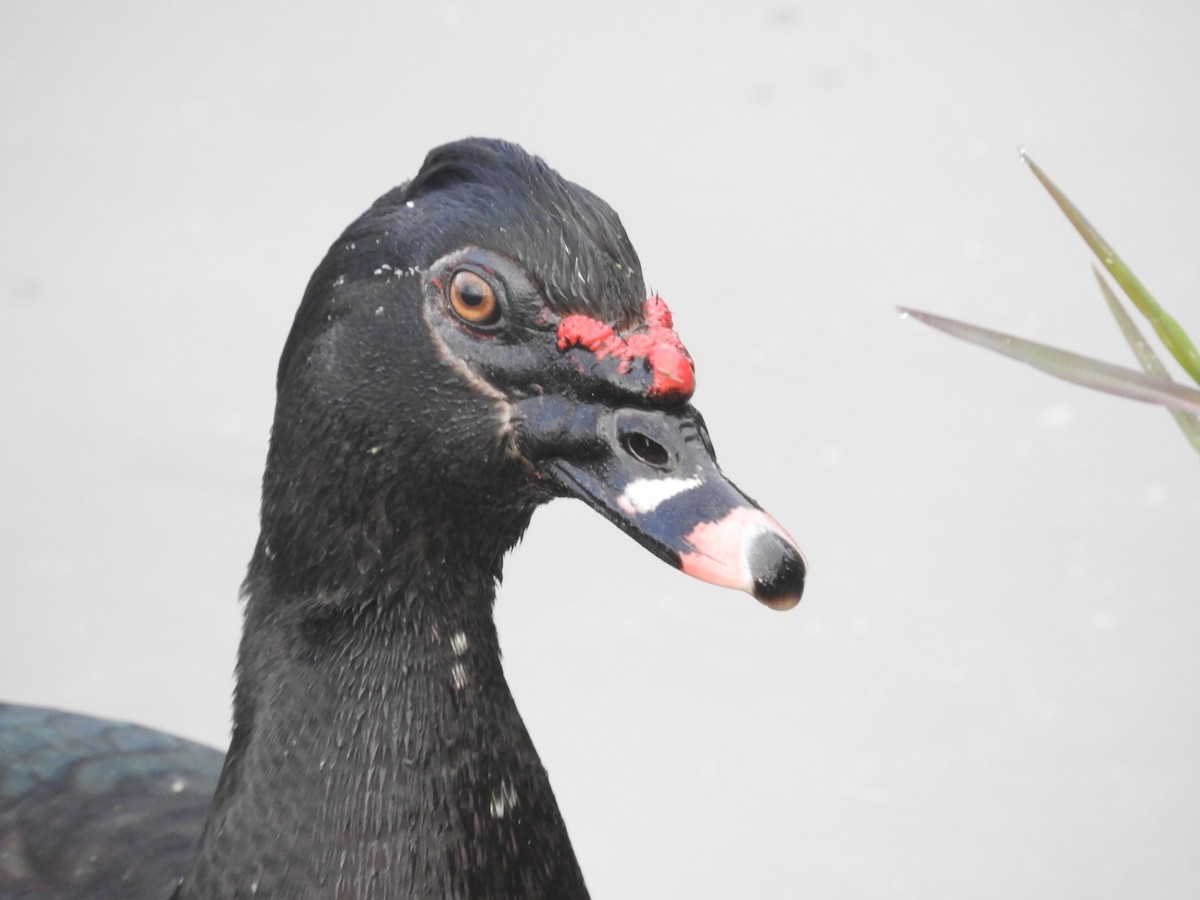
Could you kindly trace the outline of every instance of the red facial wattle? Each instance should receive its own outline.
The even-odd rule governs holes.
[[[579,347],[593,354],[598,362],[612,357],[618,361],[617,372],[619,376],[631,375],[635,361],[642,361],[650,376],[650,383],[646,391],[649,397],[658,400],[688,400],[694,391],[695,379],[692,359],[674,329],[671,313],[662,298],[655,295],[646,300],[643,309],[643,323],[625,335],[619,334],[608,324],[587,315],[569,315],[560,320],[557,331],[557,345],[560,352]]]

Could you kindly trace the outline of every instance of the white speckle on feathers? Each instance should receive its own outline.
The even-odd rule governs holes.
[[[518,798],[514,788],[506,779],[502,779],[499,788],[493,791],[490,802],[490,811],[494,818],[502,818],[515,807]]]

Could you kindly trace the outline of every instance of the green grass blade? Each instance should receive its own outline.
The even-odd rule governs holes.
[[[1135,305],[1151,324],[1165,347],[1195,381],[1200,384],[1200,352],[1177,322],[1163,310],[1128,267],[1079,210],[1023,150],[1021,157],[1071,222],[1081,236]]]
[[[1139,401],[1158,404],[1196,416],[1200,414],[1200,390],[1136,370],[1115,365],[1007,334],[909,308],[899,307],[901,313],[961,339],[1025,363],[1056,377],[1087,387]]]
[[[1132,318],[1127,312],[1098,269],[1093,266],[1093,271],[1109,309],[1121,330],[1123,335],[1146,372],[1165,379],[1170,379],[1169,373],[1141,332]],[[1200,419],[1175,409],[1168,409],[1195,450],[1200,453]]]

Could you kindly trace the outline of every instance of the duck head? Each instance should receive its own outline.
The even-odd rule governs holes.
[[[312,581],[340,570],[350,584],[357,578],[378,578],[393,557],[480,560],[498,578],[501,558],[522,532],[534,507],[555,496],[582,499],[660,558],[699,579],[747,591],[773,609],[788,609],[800,600],[805,574],[804,557],[783,528],[721,473],[703,419],[690,402],[696,380],[692,362],[663,299],[646,293],[639,260],[616,214],[601,200],[510,143],[472,139],[434,149],[415,178],[382,197],[340,237],[312,277],[279,365],[277,411],[266,475],[260,553],[296,589],[330,589]]]

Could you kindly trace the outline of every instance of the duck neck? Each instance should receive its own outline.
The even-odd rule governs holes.
[[[392,587],[367,594],[321,591],[298,599],[275,596],[268,564],[261,547],[247,583],[246,629],[240,652],[233,739],[195,863],[178,897],[284,896],[379,897],[585,897],[586,889],[546,775],[505,682],[492,610],[495,583],[490,575],[446,577],[447,566],[408,565],[408,572],[439,572],[435,576],[381,579]]]

